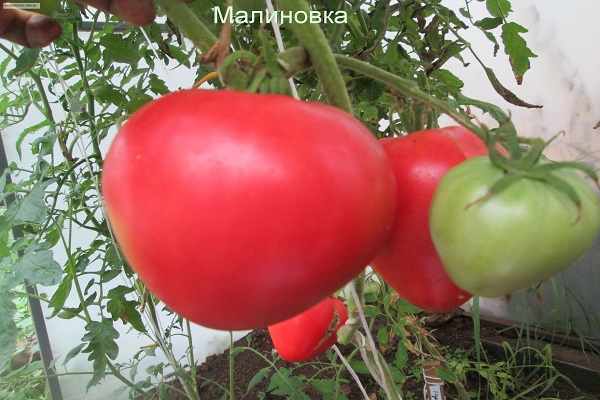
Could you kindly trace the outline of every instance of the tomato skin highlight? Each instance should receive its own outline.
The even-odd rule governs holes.
[[[273,325],[268,326],[268,330],[276,350],[283,359],[290,362],[301,362],[309,360],[324,352],[337,342],[337,331],[344,325],[348,318],[347,310],[343,302],[336,298],[330,297],[323,300],[307,310],[291,318]]]
[[[497,297],[527,288],[556,274],[572,265],[589,247],[594,240],[600,228],[600,203],[596,194],[581,175],[573,170],[560,170],[552,173],[571,184],[582,200],[580,214],[574,202],[564,193],[546,183],[531,179],[521,179],[502,191],[483,200],[494,183],[504,176],[504,172],[492,164],[487,157],[478,157],[466,161],[450,171],[442,180],[436,190],[432,204],[430,218],[432,238],[450,277],[463,289],[485,297]]]
[[[403,298],[416,306],[430,312],[446,312],[464,303],[471,298],[471,294],[457,287],[448,276],[433,244],[429,229],[429,210],[434,191],[442,177],[452,168],[468,158],[487,154],[487,148],[483,141],[468,129],[458,126],[414,132],[406,136],[384,139],[381,142],[392,163],[396,178],[397,189],[396,220],[392,233],[387,244],[370,264]]]
[[[256,329],[286,319],[308,308],[341,287],[359,273],[373,257],[389,233],[394,218],[395,188],[393,172],[383,149],[372,133],[351,115],[325,104],[303,102],[281,95],[257,95],[234,91],[185,90],[167,95],[142,107],[122,127],[112,143],[104,163],[102,188],[108,216],[125,257],[148,288],[171,309],[194,322],[207,327],[225,330]]]

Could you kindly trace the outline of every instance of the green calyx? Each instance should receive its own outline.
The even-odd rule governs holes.
[[[568,196],[575,204],[579,212],[576,222],[581,218],[581,200],[579,195],[572,185],[554,173],[561,169],[574,169],[582,172],[594,181],[600,189],[599,177],[595,170],[585,164],[577,162],[554,162],[547,159],[543,154],[544,150],[559,136],[557,134],[547,142],[540,138],[527,139],[516,137],[516,131],[504,129],[500,127],[492,135],[487,129],[487,143],[491,162],[497,167],[505,172],[504,176],[493,184],[487,194],[474,203],[483,201],[501,192],[521,179],[530,179],[540,181],[552,186]]]

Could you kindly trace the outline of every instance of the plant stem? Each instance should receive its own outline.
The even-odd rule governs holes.
[[[318,24],[293,22],[291,25],[295,35],[306,50],[324,91],[328,103],[344,110],[352,114],[352,108],[344,80],[340,70],[335,60],[334,55],[324,34]],[[276,0],[281,11],[290,14],[295,15],[299,13],[310,14],[310,8],[305,0]],[[296,21],[293,17],[291,21]]]
[[[154,0],[164,11],[172,22],[180,29],[182,33],[192,41],[196,47],[204,53],[208,52],[218,39],[182,0]]]
[[[472,123],[470,119],[442,100],[436,98],[420,89],[416,82],[400,77],[372,65],[356,59],[341,55],[334,55],[335,59],[339,65],[360,73],[387,85],[407,96],[436,108],[449,116],[457,122],[469,129],[479,136],[482,140],[486,141],[486,133],[482,128]]]
[[[94,151],[100,159],[101,157],[101,152],[98,137],[98,130],[95,121],[95,100],[93,91],[91,89],[87,76],[87,71],[80,54],[80,48],[83,44],[78,34],[78,28],[76,24],[72,24],[72,36],[73,40],[71,43],[71,48],[82,80],[83,88],[85,92],[87,100],[87,113],[89,114],[90,134]]]

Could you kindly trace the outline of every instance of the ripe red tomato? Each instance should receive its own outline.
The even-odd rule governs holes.
[[[396,207],[396,222],[387,244],[370,264],[402,297],[411,303],[425,310],[435,312],[446,312],[466,302],[472,296],[458,287],[450,280],[434,247],[429,230],[429,210],[434,191],[443,175],[453,167],[470,157],[487,154],[486,144],[473,133],[462,127],[457,126],[416,132],[406,136],[387,139],[381,141],[392,163],[396,178],[398,191]]]
[[[551,174],[569,184],[579,197],[581,203],[579,207],[566,194],[555,187],[538,179],[522,178],[501,191],[482,200],[489,192],[492,185],[505,176],[505,171],[497,167],[486,157],[476,157],[462,163],[447,173],[436,189],[430,210],[430,224],[432,238],[449,275],[461,287],[481,296],[490,297],[502,296],[538,283],[569,267],[586,252],[596,237],[600,228],[600,203],[598,196],[581,175],[574,169],[560,169]]]
[[[300,362],[309,360],[324,352],[337,342],[337,331],[346,323],[348,316],[345,305],[338,298],[328,297],[307,310],[291,318],[268,327],[273,344],[278,353],[284,360],[292,362]]]
[[[254,329],[284,320],[308,308],[341,287],[359,273],[374,256],[389,233],[393,223],[396,188],[392,169],[381,145],[367,128],[349,114],[325,104],[298,101],[286,96],[250,94],[236,91],[186,90],[167,95],[142,107],[122,127],[111,145],[104,164],[102,189],[109,219],[125,257],[149,289],[171,309],[194,322],[207,327],[226,330]]]

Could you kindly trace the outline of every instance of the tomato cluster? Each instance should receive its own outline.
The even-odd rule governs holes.
[[[446,311],[463,303],[473,295],[500,296],[547,278],[570,265],[587,249],[600,227],[600,206],[596,194],[582,177],[569,170],[556,170],[556,178],[571,185],[581,203],[547,183],[525,178],[500,193],[489,196],[490,188],[506,173],[488,160],[486,146],[476,135],[461,126],[417,132],[401,137],[378,141],[358,120],[338,109],[321,103],[301,102],[285,96],[251,94],[235,91],[184,90],[154,100],[137,111],[119,131],[104,161],[102,190],[110,223],[126,259],[148,288],[170,308],[199,325],[226,330],[251,329],[268,326],[280,356],[293,362],[311,358],[335,343],[335,333],[348,317],[341,301],[327,297],[352,279],[369,263],[399,294],[417,306],[430,311]]]

